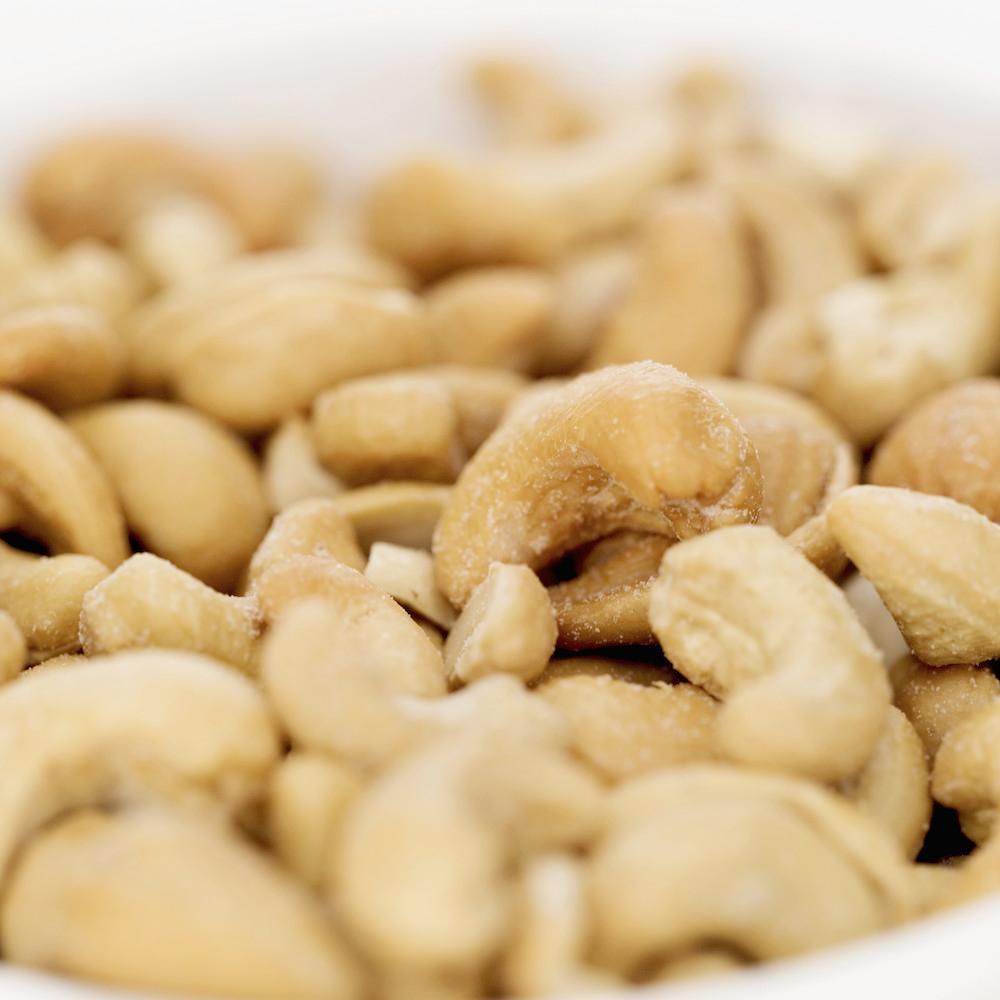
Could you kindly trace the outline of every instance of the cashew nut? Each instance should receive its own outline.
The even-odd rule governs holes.
[[[264,489],[271,512],[278,513],[301,500],[335,497],[344,490],[343,484],[324,468],[317,459],[308,424],[303,418],[296,416],[285,420],[268,439],[264,447],[262,471]]]
[[[8,288],[14,286],[24,275],[45,262],[51,252],[46,239],[30,218],[13,206],[0,205],[0,294]]]
[[[730,759],[759,766],[773,767],[831,782],[856,774],[872,753],[884,727],[890,692],[883,661],[837,586],[768,527],[740,526],[715,531],[668,548],[650,595],[650,623],[669,660],[679,672],[724,701],[716,723],[720,748]]]
[[[15,620],[8,612],[0,610],[0,684],[10,680],[18,675],[27,662],[27,646],[25,637],[18,626]]]
[[[397,601],[445,629],[451,628],[456,622],[456,613],[438,589],[434,575],[433,559],[428,551],[397,546],[390,543],[376,542],[371,548],[367,564],[364,570],[366,577],[381,588]]]
[[[343,513],[353,525],[360,545],[367,551],[377,540],[414,548],[430,549],[433,533],[452,491],[451,487],[436,484],[405,482],[386,482],[346,491],[334,499],[337,509]]]

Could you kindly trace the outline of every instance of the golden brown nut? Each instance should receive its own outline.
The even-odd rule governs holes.
[[[536,411],[505,422],[466,465],[437,527],[434,547],[438,580],[446,596],[457,606],[463,605],[495,560],[541,568],[567,551],[620,529],[634,529],[684,538],[725,524],[752,521],[758,515],[761,485],[755,452],[738,423],[708,392],[669,366],[642,363],[605,369],[577,379],[545,399]]]
[[[248,448],[237,437],[209,419],[187,408],[152,400],[117,401],[73,414],[68,424],[94,454],[115,488],[131,531],[148,550],[167,559],[217,589],[232,589],[267,528],[267,511],[258,469]]]

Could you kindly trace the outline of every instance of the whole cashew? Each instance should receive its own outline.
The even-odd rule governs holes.
[[[716,725],[721,749],[731,760],[780,769],[830,782],[855,775],[869,758],[883,730],[891,693],[881,658],[838,587],[768,527],[738,526],[715,531],[669,548],[650,596],[650,622],[668,658],[679,672],[724,701]]]
[[[0,743],[9,766],[0,792],[0,879],[5,873],[22,838],[65,811],[91,804],[115,803],[153,795],[191,797],[191,793],[206,793],[230,807],[240,806],[260,790],[264,777],[279,755],[278,738],[264,700],[248,681],[208,658],[179,652],[143,651],[96,658],[72,668],[41,672],[0,689]]]
[[[634,529],[683,538],[724,525],[756,519],[762,487],[754,449],[734,418],[705,390],[669,366],[643,363],[605,369],[579,378],[544,399],[535,410],[506,421],[465,466],[435,532],[434,549],[439,584],[451,602],[462,607],[493,561],[522,563],[539,569],[576,546],[622,529]]]
[[[274,1000],[334,998],[344,1000],[361,996],[361,975],[319,903],[260,853],[228,831],[182,815],[147,806],[109,815],[87,810],[63,820],[31,840],[14,873],[3,903],[2,930],[5,954],[12,961],[127,987]],[[268,926],[264,932],[259,921],[266,913]]]

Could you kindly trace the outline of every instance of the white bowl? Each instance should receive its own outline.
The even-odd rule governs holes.
[[[335,184],[352,186],[407,149],[424,144],[465,144],[476,136],[476,118],[459,90],[458,72],[470,52],[511,51],[540,57],[593,90],[641,87],[693,55],[716,52],[744,69],[763,95],[777,102],[812,102],[872,118],[893,135],[958,150],[982,170],[1000,166],[1000,84],[990,26],[947,16],[941,28],[907,4],[864,5],[850,2],[817,21],[813,5],[777,0],[749,4],[700,2],[656,5],[582,2],[503,7],[440,2],[353,10],[342,4],[295,3],[280,6],[254,0],[216,2],[196,17],[190,2],[151,14],[146,4],[111,3],[89,35],[53,34],[45,18],[78,15],[78,5],[66,0],[25,15],[19,47],[0,68],[0,114],[6,143],[0,166],[0,189],[14,183],[24,163],[47,140],[77,126],[125,123],[172,130],[218,142],[285,135],[323,159]],[[994,957],[1000,901],[987,901],[874,938],[719,979],[634,991],[626,995],[699,1000],[838,1000],[899,995],[911,1000],[995,1000],[1000,994],[1000,965]],[[21,1000],[86,1000],[149,995],[72,982],[0,964],[0,997]],[[621,992],[592,1000],[622,1000]],[[962,14],[960,2],[942,11]]]

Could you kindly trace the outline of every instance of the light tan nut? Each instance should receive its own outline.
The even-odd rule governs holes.
[[[214,587],[225,590],[233,587],[267,528],[267,511],[260,476],[251,452],[241,440],[216,423],[184,407],[149,399],[112,402],[71,415],[69,425],[96,457],[115,488],[129,527],[144,547]]]
[[[202,277],[246,250],[244,237],[222,210],[208,199],[188,194],[176,194],[159,198],[126,226],[123,236],[124,247],[131,257],[141,268],[155,287],[165,287]]]
[[[857,212],[859,232],[869,253],[884,267],[893,268],[938,262],[956,253],[968,232],[973,206],[968,184],[956,164],[940,156],[918,154],[873,165],[858,185]]]
[[[896,684],[893,672],[894,667],[908,652],[908,646],[895,621],[870,581],[861,574],[853,571],[842,585],[842,589],[847,600],[861,623],[882,655],[884,661],[889,667],[891,680],[895,690]]]
[[[857,486],[842,493],[829,507],[829,522],[835,536],[858,569],[872,582],[916,656],[929,665],[976,664],[1000,655],[1000,620],[996,612],[996,595],[1000,586],[1000,529],[971,508],[947,498],[930,496],[903,489],[875,486]]]
[[[296,416],[285,420],[268,439],[264,447],[262,469],[264,489],[270,509],[275,514],[300,501],[315,498],[331,498],[343,492],[345,486],[318,462],[307,422],[303,418]]]
[[[18,207],[11,205],[0,205],[0,292],[16,284],[24,275],[45,262],[51,252],[45,237],[29,218]]]
[[[842,791],[863,812],[879,823],[897,839],[905,856],[912,859],[918,854],[929,826],[932,806],[929,784],[930,776],[923,743],[914,727],[898,708],[889,706],[886,726],[869,760],[861,772],[842,786]]]
[[[37,837],[27,848],[5,897],[2,916],[5,956],[14,962],[126,987],[273,1000],[328,997],[343,1000],[360,996],[360,974],[320,905],[262,854],[227,831],[168,811],[147,808],[106,815],[91,810],[73,815]],[[261,914],[269,914],[269,927],[262,933]]]
[[[610,368],[581,377],[546,398],[535,411],[504,422],[464,468],[436,530],[434,548],[438,581],[448,599],[460,607],[496,561],[543,567],[567,551],[618,530],[633,529],[683,538],[718,526],[756,519],[762,489],[754,449],[736,421],[708,392],[669,366],[642,363]]]
[[[470,68],[469,80],[475,94],[490,115],[501,141],[517,144],[528,144],[572,139],[587,131],[592,124],[592,112],[559,81],[543,68],[519,59],[495,56],[477,60]]]
[[[534,371],[542,375],[559,375],[575,369],[584,359],[609,317],[619,305],[631,283],[636,263],[634,248],[627,243],[613,242],[580,249],[561,261],[555,273],[555,300],[535,356]]]
[[[895,703],[910,721],[919,737],[929,760],[933,761],[945,735],[968,716],[1000,700],[1000,682],[988,665],[962,665],[930,667],[909,656],[894,668]]]
[[[608,537],[595,544],[581,564],[579,573],[575,578],[549,587],[549,596],[556,614],[560,648],[585,649],[609,645],[652,644],[655,640],[650,629],[648,607],[649,587],[658,570],[664,552],[671,542],[668,537],[634,532],[622,532]]]
[[[434,530],[452,491],[450,486],[413,482],[385,482],[344,492],[335,499],[336,507],[352,522],[361,548],[367,551],[376,540],[416,548],[430,549]]]
[[[738,418],[754,444],[760,462],[764,494],[760,522],[771,526],[816,565],[833,577],[843,570],[845,559],[827,524],[826,509],[833,498],[858,481],[859,465],[856,450],[840,429],[820,408],[797,395],[779,388],[733,379],[708,378],[702,381]]]
[[[664,667],[586,657],[554,661],[539,679],[535,692],[565,715],[572,729],[573,750],[607,779],[617,782],[654,769],[712,760],[717,756],[714,730],[719,704],[694,685],[674,682]]]
[[[759,243],[767,298],[770,303],[807,301],[859,276],[864,270],[861,254],[847,213],[832,190],[817,176],[796,164],[772,154],[745,153],[721,159],[714,172],[716,181],[733,195]]]
[[[333,851],[348,809],[365,786],[360,772],[324,754],[293,750],[273,771],[269,786],[267,824],[271,843],[284,864],[310,887],[320,888],[326,875],[329,857]]]
[[[539,383],[527,381],[523,376],[510,371],[457,365],[437,365],[419,369],[418,374],[438,381],[451,391],[458,411],[459,423],[459,435],[467,452],[471,454],[476,451],[505,417],[509,407],[526,391]]]
[[[260,630],[260,612],[252,599],[221,594],[167,561],[147,552],[131,557],[85,596],[80,615],[80,637],[84,651],[89,655],[147,647],[162,647],[206,654],[249,673],[256,673],[256,639]]]
[[[823,337],[814,321],[815,301],[782,303],[765,308],[756,314],[747,333],[737,365],[738,374],[747,380],[780,386],[803,395],[811,395],[815,389],[823,359]]]
[[[723,700],[717,727],[720,750],[732,760],[834,782],[856,774],[871,755],[883,729],[891,693],[882,659],[837,586],[768,527],[741,526],[721,529],[669,548],[650,596],[650,621],[674,669]]]
[[[746,966],[746,961],[733,951],[722,947],[702,947],[684,954],[661,965],[651,978],[651,982],[662,983],[696,980],[727,974],[738,971]]]
[[[960,867],[945,862],[934,864],[916,864],[912,870],[918,901],[918,911],[921,915],[936,912],[951,902],[963,881],[962,872],[969,866],[965,863]]]
[[[0,610],[0,685],[19,675],[27,661],[27,647],[26,640],[15,620],[8,612]]]
[[[364,569],[365,576],[405,607],[447,630],[456,624],[456,612],[440,592],[435,581],[433,560],[429,552],[421,549],[414,549],[383,542],[377,542],[372,545],[367,564]]]
[[[107,567],[91,557],[71,554],[52,557],[37,557],[0,544],[0,607],[13,618],[26,639],[29,659],[33,663],[61,653],[80,649],[79,622],[82,604],[86,594],[108,575]]]
[[[200,793],[231,808],[240,807],[258,793],[279,752],[277,736],[264,699],[248,681],[222,665],[195,654],[149,650],[96,658],[71,669],[33,672],[0,690],[0,737],[9,766],[0,795],[0,872],[4,874],[21,839],[62,813],[91,804],[115,804],[153,796],[189,800]]]
[[[495,563],[491,564],[483,581],[476,587],[451,630],[445,643],[444,662],[452,682],[468,683],[492,673],[510,673],[526,681],[532,680],[544,670],[555,648],[557,629],[553,608],[545,589],[533,571],[526,566]]]
[[[964,717],[944,733],[934,763],[932,778],[932,792],[936,801],[959,811],[963,832],[977,842],[985,842],[995,827],[997,807],[1000,802],[1000,758],[996,751],[1000,722],[1000,702],[995,701]]]
[[[636,271],[622,302],[611,314],[588,360],[589,368],[646,360],[668,363],[690,374],[724,374],[732,369],[754,305],[755,292],[750,252],[730,198],[718,190],[705,186],[672,189],[661,197],[646,218],[638,249]]]
[[[555,298],[553,280],[542,271],[519,267],[508,266],[484,268],[463,272],[447,278],[431,288],[426,295],[427,323],[436,356],[442,362],[466,365],[508,368],[518,371],[528,370],[536,357]]]
[[[0,488],[15,498],[23,510],[25,519],[19,525],[40,536],[54,553],[73,552],[92,556],[113,569],[129,554],[124,521],[112,488],[98,463],[65,425],[41,406],[13,392],[0,391]]]
[[[610,828],[590,862],[589,882],[596,923],[596,953],[601,962],[626,974],[639,972],[652,960],[684,953],[709,940],[755,959],[793,955],[891,926],[913,913],[911,878],[902,856],[889,835],[836,795],[811,783],[716,766],[701,766],[658,772],[625,784],[612,796]],[[821,911],[814,906],[819,897],[826,901]]]
[[[0,384],[23,391],[57,410],[95,402],[114,394],[123,379],[125,371],[125,345],[120,335],[101,314],[87,307],[68,305],[45,305],[16,309],[0,317]]]
[[[443,654],[445,635],[443,630],[429,621],[417,615],[414,619],[434,646]]]
[[[986,895],[995,893],[1000,887],[1000,841],[995,837],[975,851],[958,869],[944,869],[951,872],[951,878],[947,878],[937,887],[938,891],[933,899],[935,909],[963,904]],[[940,869],[944,866],[933,866]]]
[[[878,445],[868,471],[868,480],[877,485],[904,487],[926,493],[944,495],[972,507],[994,521],[1000,521],[1000,378],[970,380],[947,388],[926,399],[903,416]]]
[[[616,234],[632,220],[647,193],[678,170],[680,149],[673,125],[662,115],[649,114],[623,118],[614,124],[572,142],[497,153],[475,160],[427,154],[404,162],[377,182],[369,197],[367,216],[371,242],[423,276],[436,276],[463,266],[509,263],[533,265],[548,263],[581,243]]]

